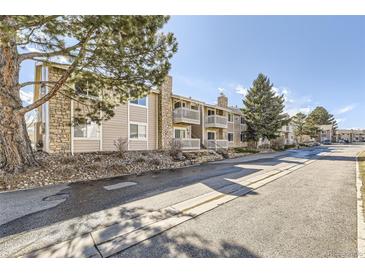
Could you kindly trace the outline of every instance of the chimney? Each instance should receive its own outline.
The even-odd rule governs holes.
[[[160,88],[160,93],[158,97],[158,145],[159,149],[163,150],[167,150],[171,148],[171,146],[173,139],[173,127],[172,120],[173,122],[172,103],[172,76],[167,76],[164,82]]]
[[[228,98],[223,94],[225,93],[221,92],[219,97],[218,98],[218,106],[226,108],[228,107]]]

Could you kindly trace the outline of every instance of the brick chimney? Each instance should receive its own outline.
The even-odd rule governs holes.
[[[173,122],[172,103],[172,76],[167,76],[164,82],[160,88],[160,93],[158,97],[158,145],[159,149],[163,150],[167,150],[171,148],[171,146],[173,139],[173,127],[172,120]]]
[[[219,97],[218,98],[218,106],[226,108],[228,107],[228,98],[223,94],[225,93],[221,92]]]

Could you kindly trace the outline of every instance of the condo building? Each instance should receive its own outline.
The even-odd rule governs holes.
[[[365,142],[365,129],[337,129],[336,132],[336,142],[345,141],[350,143],[355,142]]]
[[[246,146],[245,137],[246,124],[239,108],[228,106],[228,99],[224,94],[220,94],[217,105],[208,104],[198,100],[174,94],[172,88],[172,78],[168,77],[158,90],[153,90],[145,97],[129,101],[116,107],[114,111],[115,115],[109,120],[103,121],[99,124],[92,122],[74,125],[73,120],[77,115],[81,115],[86,109],[85,105],[71,98],[61,91],[46,103],[37,109],[37,121],[34,125],[34,143],[48,153],[72,153],[106,151],[112,151],[117,149],[115,143],[120,139],[125,140],[125,150],[165,150],[177,145],[184,150],[215,149]],[[62,65],[41,63],[36,65],[35,74],[36,81],[46,81],[53,82],[60,78],[65,67]],[[48,93],[48,87],[37,84],[34,91],[35,100]]]

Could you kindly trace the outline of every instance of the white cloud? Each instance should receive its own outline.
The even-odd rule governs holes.
[[[352,111],[355,107],[355,105],[353,104],[349,105],[348,105],[338,110],[337,113],[340,114],[346,113]]]
[[[220,87],[219,86],[218,90],[220,93],[224,93],[225,89]]]
[[[313,107],[311,103],[312,101],[310,97],[308,96],[297,96],[294,92],[289,89],[285,87],[273,87],[272,89],[275,93],[275,94],[279,96],[283,96],[285,105],[285,112],[292,116],[299,112],[301,112],[305,114],[309,114],[313,109]]]
[[[236,93],[241,95],[246,96],[248,91],[248,89],[243,87],[242,85],[238,84],[235,88]]]
[[[33,96],[32,92],[28,92],[23,90],[20,90],[20,97],[23,104],[24,105],[28,105],[32,103],[33,101]]]
[[[342,122],[346,121],[346,118],[336,118],[336,120],[338,123],[342,123]]]

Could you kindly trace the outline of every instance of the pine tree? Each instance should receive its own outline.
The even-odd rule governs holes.
[[[324,107],[320,106],[318,106],[309,114],[306,120],[305,127],[308,135],[309,135],[313,138],[314,138],[318,137],[319,131],[319,126],[322,125],[332,125],[333,130],[336,130],[337,126],[337,122],[332,114],[329,113]]]
[[[242,110],[246,122],[250,130],[248,137],[257,142],[261,138],[271,140],[277,138],[279,135],[279,131],[283,125],[288,123],[287,115],[283,113],[284,107],[284,99],[282,95],[280,96],[276,95],[272,88],[273,86],[268,77],[261,73],[260,73],[249,90],[246,96],[243,100],[244,107]]]
[[[302,141],[302,136],[306,134],[307,131],[305,125],[307,116],[303,113],[299,112],[294,116],[292,117],[291,121],[294,127],[294,133],[296,137],[298,143],[301,143]]]
[[[160,31],[169,18],[168,16],[0,16],[0,149],[3,153],[5,160],[0,168],[9,172],[23,171],[26,167],[37,165],[32,151],[24,117],[26,113],[42,105],[52,98],[62,89],[66,87],[73,87],[76,82],[84,82],[83,86],[87,83],[88,89],[92,94],[104,98],[90,106],[90,119],[97,120],[102,112],[104,118],[111,118],[115,107],[131,98],[137,98],[145,95],[154,87],[160,86],[168,72],[170,65],[169,61],[177,49],[177,43],[172,33],[164,33]],[[68,65],[59,79],[52,83],[43,81],[19,83],[19,73],[21,64],[26,61],[56,62],[60,59],[68,60]],[[22,106],[20,98],[20,88],[36,84],[46,85],[50,88],[48,93],[28,106]],[[69,96],[77,97],[77,93],[73,88],[69,88]],[[114,91],[101,94],[103,90]]]
[[[324,107],[320,106],[318,106],[308,115],[308,119],[312,121],[317,125],[333,125],[334,129],[335,128],[337,127],[337,123],[333,115],[328,112]]]

